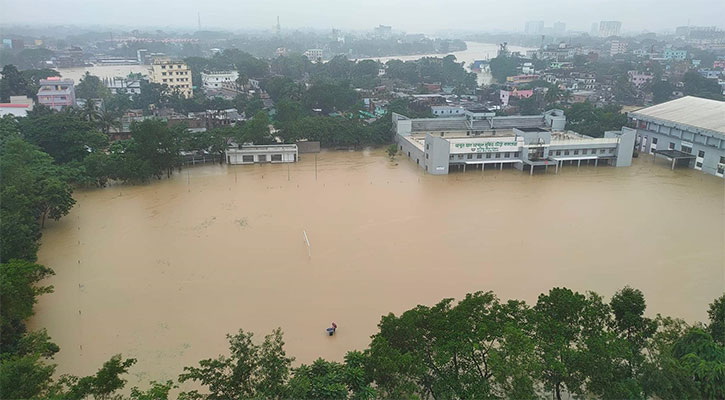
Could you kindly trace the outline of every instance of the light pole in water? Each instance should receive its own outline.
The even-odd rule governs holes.
[[[317,181],[317,154],[315,154],[315,177]]]

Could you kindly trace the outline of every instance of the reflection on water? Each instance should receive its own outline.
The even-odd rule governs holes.
[[[45,327],[63,350],[57,355],[58,373],[91,374],[114,353],[139,358],[129,384],[176,377],[183,366],[226,352],[225,334],[243,328],[262,336],[279,325],[284,329],[288,353],[307,363],[319,356],[340,360],[346,350],[366,347],[381,315],[479,290],[494,290],[502,299],[517,298],[533,303],[538,294],[556,286],[595,291],[607,297],[626,284],[642,289],[647,297],[649,314],[661,313],[693,320],[706,320],[706,307],[724,288],[723,180],[691,170],[675,170],[641,157],[629,168],[566,167],[558,174],[530,175],[514,170],[456,173],[446,176],[428,176],[403,157],[397,165],[389,162],[381,149],[364,152],[334,152],[302,156],[301,162],[293,165],[207,166],[187,169],[169,179],[142,186],[120,186],[76,192],[78,203],[66,218],[46,225],[39,259],[57,272],[47,283],[54,284],[56,293],[42,296],[31,328]],[[332,320],[340,326],[335,337],[324,335]],[[310,257],[302,231],[309,235]]]

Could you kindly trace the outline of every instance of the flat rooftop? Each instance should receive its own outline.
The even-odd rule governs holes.
[[[653,106],[629,113],[630,117],[635,118],[652,118],[712,131],[725,135],[725,102],[689,96],[681,98]]]

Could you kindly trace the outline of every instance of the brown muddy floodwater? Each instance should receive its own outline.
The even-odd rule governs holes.
[[[78,203],[67,217],[46,225],[38,260],[54,269],[55,293],[42,296],[31,329],[45,328],[62,349],[57,356],[58,373],[92,374],[114,353],[137,358],[128,386],[176,377],[183,367],[228,351],[225,335],[243,328],[261,338],[277,326],[283,327],[288,353],[304,363],[319,357],[341,360],[347,350],[365,348],[383,313],[400,312],[420,304],[433,304],[446,297],[462,298],[467,292],[493,290],[501,299],[518,298],[534,304],[538,294],[558,285],[581,291],[594,290],[607,298],[627,284],[644,291],[650,316],[658,313],[685,318],[689,322],[706,320],[706,306],[725,289],[725,196],[723,180],[692,170],[671,170],[665,161],[653,165],[649,157],[640,158],[629,168],[565,166],[560,173],[530,175],[514,170],[456,173],[446,176],[429,176],[403,156],[396,165],[388,161],[381,150],[358,152],[328,152],[319,154],[315,179],[315,155],[303,155],[297,164],[239,166],[211,165],[186,169],[170,178],[141,186],[120,186],[75,192]],[[337,336],[327,337],[324,332],[333,320],[339,325]],[[302,231],[309,235],[310,255]]]

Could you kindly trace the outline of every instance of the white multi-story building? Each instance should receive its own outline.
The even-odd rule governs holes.
[[[611,42],[610,51],[610,56],[616,56],[614,55],[626,53],[627,49],[627,43],[623,41],[616,41],[616,40]]]
[[[236,82],[239,76],[238,71],[206,71],[201,73],[201,77],[202,83],[204,89],[219,89],[226,83],[232,83]]]
[[[302,54],[307,57],[310,61],[321,61],[323,56],[323,50],[321,49],[309,49]]]
[[[191,71],[187,64],[180,61],[173,61],[167,58],[158,58],[154,60],[152,67],[151,82],[167,86],[172,91],[177,91],[186,98],[192,97],[193,93]]]
[[[638,87],[642,86],[653,80],[653,75],[651,74],[634,71],[628,71],[629,82]]]
[[[622,24],[620,21],[601,21],[599,25],[599,36],[602,37],[618,36],[620,32]]]

